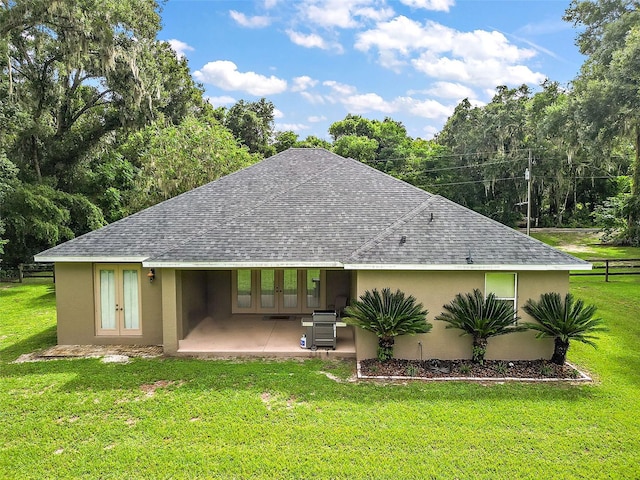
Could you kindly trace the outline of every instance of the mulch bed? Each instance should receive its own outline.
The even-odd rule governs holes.
[[[475,364],[468,360],[416,360],[392,359],[386,362],[381,362],[376,359],[365,359],[360,362],[360,369],[359,376],[364,377],[374,377],[439,378],[500,379],[506,378],[527,380],[554,379],[584,380],[589,378],[569,364],[557,365],[546,360],[520,361],[508,361],[486,360],[483,365]]]

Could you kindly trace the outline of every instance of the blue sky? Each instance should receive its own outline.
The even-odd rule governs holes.
[[[565,85],[575,77],[584,59],[574,44],[576,30],[561,18],[570,1],[550,0],[297,0],[252,0],[236,1],[210,0],[168,0],[162,12],[163,28],[158,38],[170,42],[178,54],[186,56],[195,79],[203,85],[210,102],[216,106],[230,106],[238,100],[255,101],[264,96],[276,106],[276,130],[293,130],[302,138],[312,134],[329,140],[328,126],[351,113],[374,119],[390,117],[403,123],[412,137],[430,138],[439,131],[460,100],[468,97],[474,104],[482,105],[490,101],[497,85],[515,87],[525,83],[536,89],[546,77]]]

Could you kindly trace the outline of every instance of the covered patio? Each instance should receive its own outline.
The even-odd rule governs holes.
[[[336,349],[319,348],[315,350],[300,348],[300,339],[307,329],[301,325],[302,316],[285,316],[281,319],[276,316],[252,315],[233,315],[225,317],[205,317],[179,342],[177,354],[187,356],[238,357],[270,357],[289,358],[293,357],[312,358],[316,357],[329,358],[356,358],[356,352],[353,327],[338,327]]]

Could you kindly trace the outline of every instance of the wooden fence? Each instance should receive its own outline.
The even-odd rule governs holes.
[[[571,275],[580,276],[599,276],[604,275],[606,283],[608,282],[610,276],[627,275],[640,275],[640,258],[620,258],[618,259],[587,259],[587,261],[593,264],[593,270],[589,272],[572,272]]]
[[[55,284],[55,278],[54,263],[36,263],[34,264],[19,264],[18,269],[18,280],[21,284],[24,278],[53,278]]]

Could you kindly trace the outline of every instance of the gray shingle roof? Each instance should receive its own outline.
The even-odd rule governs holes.
[[[416,268],[461,265],[550,266],[579,268],[587,264],[443,198],[423,191],[354,160],[344,158],[323,149],[290,149],[256,164],[41,253],[35,259],[61,261],[139,259],[150,265],[265,265],[276,264],[299,265],[379,265],[397,268],[410,265]],[[470,252],[474,264],[466,262]]]

